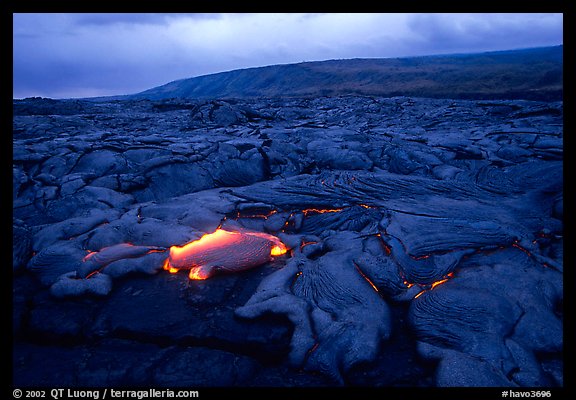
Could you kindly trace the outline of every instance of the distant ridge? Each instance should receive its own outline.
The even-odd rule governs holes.
[[[348,95],[402,96],[465,99],[520,99],[554,101],[563,99],[563,45],[549,47],[480,53],[379,59],[345,59],[269,66],[236,70],[174,81],[133,95],[117,96],[122,98],[159,100],[170,98],[204,99],[217,98],[298,97]]]

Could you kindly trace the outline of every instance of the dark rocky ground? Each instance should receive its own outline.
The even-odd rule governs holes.
[[[194,102],[181,100],[88,102],[33,99],[14,101],[13,136],[13,381],[15,386],[335,386],[506,386],[554,387],[563,385],[562,345],[563,305],[563,106],[561,102],[432,100],[418,98],[326,97],[311,99]],[[293,250],[258,268],[199,281],[161,270],[169,246],[187,243],[223,225],[276,234]],[[85,255],[123,242],[160,250],[127,256],[125,250],[94,274],[86,273]]]

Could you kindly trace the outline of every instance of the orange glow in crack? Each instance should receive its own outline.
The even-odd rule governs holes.
[[[309,208],[311,209],[306,209],[302,210],[302,213],[306,216],[311,213],[314,214],[332,213],[339,212],[343,210],[343,208],[331,209],[321,209]]]
[[[180,270],[176,268],[170,266],[169,259],[167,258],[164,263],[163,268],[165,270],[172,274],[174,274],[178,272]]]
[[[450,272],[442,279],[434,282],[430,284],[428,289],[428,285],[425,286],[421,285],[422,289],[419,293],[414,296],[414,300],[415,299],[419,297],[424,293],[430,290],[432,290],[438,286],[445,283],[451,278],[453,278],[454,274],[453,272]],[[412,283],[408,283],[405,279],[404,284],[409,288],[413,286],[415,285]]]
[[[448,278],[444,279],[443,279],[432,283],[431,288],[432,289],[433,289],[437,286],[442,284],[448,281]]]
[[[354,265],[357,271],[366,282],[369,283],[373,290],[379,293],[379,291],[377,287],[374,283],[361,269],[354,261]]]

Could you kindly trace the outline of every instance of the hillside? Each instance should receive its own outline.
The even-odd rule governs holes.
[[[552,101],[562,100],[563,64],[563,45],[559,46],[483,53],[384,59],[345,59],[270,66],[237,70],[174,81],[127,97],[134,99],[146,98],[156,100],[176,97],[201,99],[212,98],[300,97],[325,96],[352,94],[361,95],[472,99],[522,99]]]

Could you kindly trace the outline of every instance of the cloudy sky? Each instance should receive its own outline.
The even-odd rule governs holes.
[[[373,58],[489,51],[563,44],[563,14],[479,14],[360,14],[158,14],[38,14],[13,14],[13,98],[36,96],[59,98],[82,97],[136,93],[174,80],[242,68],[320,60],[350,58]]]

